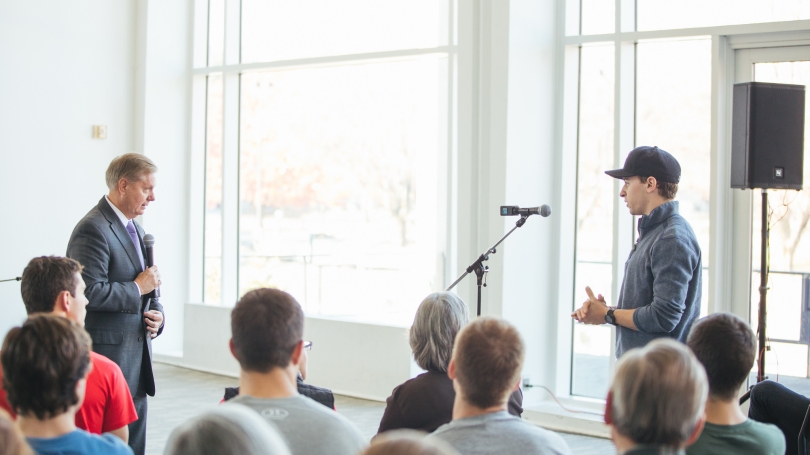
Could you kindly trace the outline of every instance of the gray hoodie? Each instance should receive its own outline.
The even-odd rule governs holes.
[[[700,315],[702,262],[701,250],[691,226],[678,212],[678,201],[669,201],[656,208],[648,215],[642,216],[638,223],[639,236],[625,264],[624,278],[618,301],[618,309],[636,309],[633,319],[638,331],[618,326],[616,356],[621,357],[627,350],[645,345],[654,338],[669,337],[685,342],[692,325]]]

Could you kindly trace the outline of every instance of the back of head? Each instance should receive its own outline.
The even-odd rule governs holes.
[[[678,448],[687,442],[700,422],[708,392],[708,387],[704,369],[687,347],[669,338],[655,340],[643,348],[630,350],[617,362],[615,374],[610,388],[609,413],[615,430],[636,443]]]
[[[449,445],[438,439],[425,439],[426,434],[418,431],[410,430],[397,430],[384,433],[374,438],[371,444],[361,455],[458,455],[457,451]]]
[[[467,324],[469,319],[467,306],[457,295],[447,292],[438,292],[429,295],[422,302],[417,310],[409,336],[411,348],[417,365],[424,370],[440,372],[446,372],[452,354],[453,346],[457,333]]]
[[[247,455],[289,455],[290,452],[278,431],[254,411],[240,404],[224,404],[193,419],[176,428],[169,437],[164,454],[169,455],[215,455],[224,454]]]
[[[74,298],[79,284],[77,274],[82,272],[82,266],[76,261],[69,258],[54,256],[43,256],[32,259],[23,271],[21,283],[21,294],[28,314],[41,313],[48,313],[53,311],[57,296],[67,290]]]
[[[725,401],[736,399],[741,386],[748,376],[756,357],[756,336],[748,324],[740,318],[732,314],[726,313],[716,313],[699,320],[692,328],[687,341],[688,346],[705,368],[708,378],[710,396]]]
[[[137,153],[127,153],[113,159],[109,165],[105,175],[106,184],[110,190],[117,188],[119,180],[123,178],[130,182],[136,182],[148,175],[157,172],[158,168],[149,158],[144,155]]]
[[[464,400],[470,404],[479,408],[487,408],[504,403],[519,379],[524,357],[524,344],[516,328],[503,319],[491,317],[481,317],[464,327],[457,337],[453,354],[456,377]]]
[[[232,340],[235,353],[242,369],[246,371],[265,373],[276,367],[286,368],[290,363],[293,350],[303,337],[304,314],[299,304],[290,294],[276,289],[262,288],[248,292],[236,303],[231,315]]]
[[[86,332],[74,322],[61,317],[42,314],[30,317],[22,326],[11,329],[6,336],[0,355],[4,374],[2,387],[6,389],[9,403],[19,415],[28,416],[32,415],[41,420],[63,414],[80,401],[76,391],[76,384],[89,372],[91,341]]]

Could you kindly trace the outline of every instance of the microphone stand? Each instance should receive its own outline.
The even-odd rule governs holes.
[[[496,243],[479,256],[445,291],[449,291],[455,287],[464,277],[473,272],[477,275],[477,316],[481,315],[482,286],[486,288],[485,275],[489,270],[488,266],[483,265],[483,262],[489,259],[489,254],[496,254],[496,247],[502,243],[505,239],[517,229],[524,225],[529,215],[521,215],[515,226],[508,232]]]
[[[14,277],[16,278],[6,279],[0,280],[0,282],[20,281],[21,281],[21,277]]]

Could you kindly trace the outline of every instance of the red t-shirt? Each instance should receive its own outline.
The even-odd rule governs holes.
[[[91,351],[90,356],[93,368],[88,377],[84,402],[75,417],[76,426],[91,433],[98,434],[112,431],[122,427],[138,419],[128,386],[118,365],[101,355]],[[16,418],[15,414],[7,400],[5,391],[0,387],[0,406]],[[2,370],[0,370],[0,384],[2,381]]]

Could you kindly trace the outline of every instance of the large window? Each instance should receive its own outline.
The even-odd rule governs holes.
[[[797,382],[795,378],[810,378],[810,367],[808,346],[801,330],[806,330],[806,304],[810,290],[810,237],[807,232],[810,219],[810,198],[807,191],[781,190],[769,190],[769,275],[767,305],[767,331],[770,349],[766,355],[766,373],[785,382],[785,375],[792,388],[807,391],[808,385],[807,381]],[[755,63],[752,69],[754,81],[808,86],[810,82],[810,61],[778,61]],[[752,239],[751,320],[755,327],[758,323],[761,247],[761,210],[762,204],[760,190],[754,190],[752,217]],[[806,188],[810,172],[810,160],[807,155],[810,136],[805,132],[804,181]],[[805,131],[810,120],[810,112],[805,111]]]
[[[637,0],[637,22],[639,30],[653,30],[687,28],[739,24],[797,20],[810,18],[810,4],[805,0],[683,0],[676,1],[663,0]]]
[[[638,220],[630,215],[619,195],[621,184],[604,174],[605,170],[621,167],[630,149],[642,145],[656,145],[673,154],[681,163],[682,175],[677,198],[681,214],[692,224],[703,251],[703,288],[702,315],[708,310],[711,186],[711,38],[706,36],[668,37],[645,39],[630,36],[642,22],[642,15],[658,9],[650,7],[640,0],[634,14],[618,10],[619,6],[634,8],[636,2],[601,2],[579,1],[580,22],[569,28],[567,59],[576,59],[577,71],[565,79],[564,84],[577,84],[576,98],[565,97],[565,109],[577,108],[576,143],[576,239],[573,248],[576,259],[570,303],[572,310],[586,299],[585,286],[604,296],[609,305],[615,305],[622,283],[625,261],[637,236],[636,224]],[[569,395],[600,399],[605,397],[615,353],[615,334],[610,326],[588,326],[574,323],[572,333]]]
[[[702,251],[702,265],[704,270],[701,315],[706,315],[709,306],[708,275],[704,272],[710,267],[709,258],[710,187],[711,73],[711,39],[704,37],[688,39],[640,41],[637,46],[636,81],[636,145],[656,145],[673,154],[680,162],[682,173],[677,196],[680,214],[687,219],[695,233]]]
[[[759,81],[807,85],[810,81],[808,24],[810,4],[807,0],[689,0],[678,2],[659,0],[566,0],[562,44],[562,101],[559,113],[563,160],[562,175],[577,174],[575,183],[561,178],[562,201],[575,191],[574,208],[560,210],[575,229],[574,240],[561,245],[561,254],[575,254],[573,271],[561,270],[560,311],[566,314],[586,300],[585,285],[604,296],[609,305],[615,304],[623,278],[625,262],[637,236],[637,220],[628,213],[618,194],[618,187],[603,171],[621,166],[630,150],[639,145],[656,145],[674,154],[683,168],[677,198],[681,214],[692,226],[703,253],[701,316],[714,311],[730,311],[748,320],[756,331],[759,276],[760,192],[732,190],[729,184],[731,145],[731,91],[734,81]],[[806,239],[810,202],[803,192],[770,190],[770,263],[767,372],[773,378],[810,377],[810,354],[805,327],[810,281],[809,243]],[[606,326],[572,325],[561,331],[559,352],[570,350],[570,364],[558,363],[569,375],[558,373],[557,393],[571,397],[582,406],[602,398],[614,364],[615,331]]]
[[[617,197],[614,193],[612,179],[604,174],[604,170],[613,169],[614,112],[614,48],[612,44],[584,46],[580,50],[579,142],[577,181],[577,228],[575,294],[583,300],[587,297],[584,289],[587,285],[596,293],[610,298],[613,294],[612,289],[613,265],[613,223],[614,203]],[[606,326],[589,326],[578,324],[574,326],[572,394],[594,397],[603,397],[607,389],[609,360],[613,352],[611,345],[611,329]]]
[[[295,2],[244,0],[211,0],[203,6],[208,17],[207,58],[195,77],[207,77],[206,116],[206,161],[204,299],[209,304],[232,305],[239,296],[256,287],[271,286],[291,292],[310,314],[399,323],[408,323],[423,296],[444,286],[442,272],[437,266],[447,240],[437,202],[447,198],[447,178],[439,170],[449,154],[448,135],[454,86],[453,63],[455,56],[454,3],[447,0],[377,2],[369,0]]]

